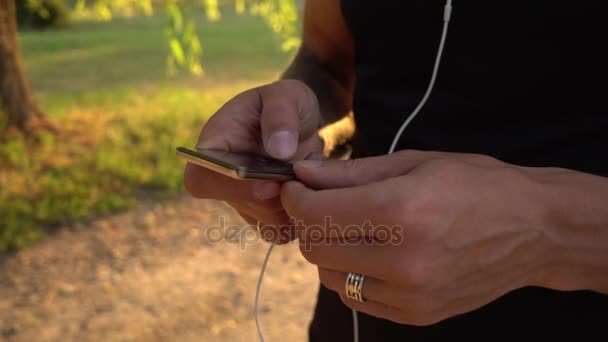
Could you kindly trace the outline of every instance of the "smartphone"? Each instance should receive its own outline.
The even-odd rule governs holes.
[[[291,163],[281,160],[250,152],[232,152],[223,150],[209,149],[191,149],[184,147],[177,147],[177,155],[185,160],[195,164],[236,179],[255,179],[264,180],[285,181],[295,179],[295,175],[293,171],[293,166]]]

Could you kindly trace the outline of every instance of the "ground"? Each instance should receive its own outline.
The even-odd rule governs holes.
[[[224,215],[227,224],[244,224],[233,211],[220,202],[195,200],[183,195],[183,162],[175,156],[175,146],[193,146],[205,120],[229,99],[243,90],[273,81],[288,64],[293,52],[282,52],[278,40],[260,18],[235,14],[226,8],[219,23],[202,21],[203,12],[192,10],[204,48],[203,63],[206,73],[202,79],[186,74],[168,78],[164,67],[169,48],[164,33],[167,20],[162,10],[150,17],[117,18],[108,22],[75,22],[57,31],[23,31],[20,36],[27,72],[40,107],[62,127],[63,135],[43,137],[35,149],[18,139],[0,143],[0,250],[10,245],[23,248],[13,254],[0,254],[0,340],[12,342],[65,341],[255,341],[257,337],[252,313],[255,285],[267,245],[259,241],[242,250],[238,243],[206,243],[204,233]],[[295,245],[274,249],[262,293],[262,323],[269,341],[304,341],[318,285],[316,270],[300,257]],[[61,227],[32,245],[31,234],[45,232],[45,226]],[[147,193],[161,194],[141,202],[137,200]],[[121,210],[121,214],[82,221]]]
[[[0,258],[0,337],[9,342],[55,341],[256,341],[257,337],[252,311],[257,278],[268,244],[258,240],[247,229],[237,236],[247,237],[247,243],[235,236],[215,243],[219,230],[210,227],[219,225],[220,217],[225,217],[226,227],[237,226],[245,228],[243,221],[224,203],[183,197],[175,201],[142,203],[136,210],[65,227],[32,247]],[[268,341],[302,341],[306,341],[306,331],[313,307],[318,285],[317,270],[302,258],[295,244],[275,248],[270,260],[261,295],[262,326]]]

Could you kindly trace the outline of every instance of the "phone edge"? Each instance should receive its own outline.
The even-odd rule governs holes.
[[[233,168],[227,167],[223,167],[210,161],[200,158],[198,158],[191,154],[178,149],[176,154],[187,161],[192,162],[192,163],[219,173],[227,176],[233,178],[241,180],[245,178],[239,170]]]

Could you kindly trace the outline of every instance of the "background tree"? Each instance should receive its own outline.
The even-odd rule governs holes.
[[[26,76],[18,39],[18,34],[16,9],[14,0],[0,0],[0,104],[4,114],[5,127],[10,128],[14,128],[26,132],[30,131],[36,124],[44,121],[42,113],[37,106],[34,100],[30,85]]]
[[[37,127],[54,128],[36,104],[26,74],[22,59],[18,38],[17,14],[15,5],[17,1],[21,5],[26,1],[28,5],[37,10],[44,11],[47,4],[44,0],[0,0],[0,127],[4,123],[4,129],[17,130],[26,134],[35,133]],[[201,60],[203,48],[195,29],[195,20],[184,18],[179,6],[183,2],[178,0],[166,0],[166,12],[170,20],[166,32],[170,53],[167,59],[167,68],[170,74],[175,74],[184,69],[196,75],[203,75]],[[234,0],[234,5],[237,12],[261,16],[281,40],[281,49],[288,51],[296,48],[299,44],[296,25],[299,18],[295,0]],[[152,14],[154,7],[151,0],[76,0],[74,11],[81,14],[89,13],[102,20],[108,20],[117,12]],[[207,19],[213,21],[220,20],[221,16],[218,0],[201,0],[197,1],[187,1],[188,5],[197,5],[202,7]]]

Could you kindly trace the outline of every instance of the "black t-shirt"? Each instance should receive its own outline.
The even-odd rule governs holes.
[[[399,148],[480,153],[517,165],[563,167],[608,176],[608,104],[606,94],[608,77],[607,26],[608,5],[605,0],[586,0],[562,2],[547,0],[456,0],[444,55],[435,90],[427,105],[406,131],[400,141]],[[353,104],[357,131],[353,141],[353,158],[386,154],[398,127],[419,102],[429,82],[441,34],[444,0],[342,0],[342,12],[355,41],[356,84]],[[519,341],[608,341],[608,296],[588,291],[559,292],[534,286],[513,291],[477,310],[425,327],[401,325],[359,313],[360,341],[441,341],[456,340]],[[352,318],[350,310],[342,304],[338,295],[321,286],[314,318],[310,328],[311,341],[352,341]]]

